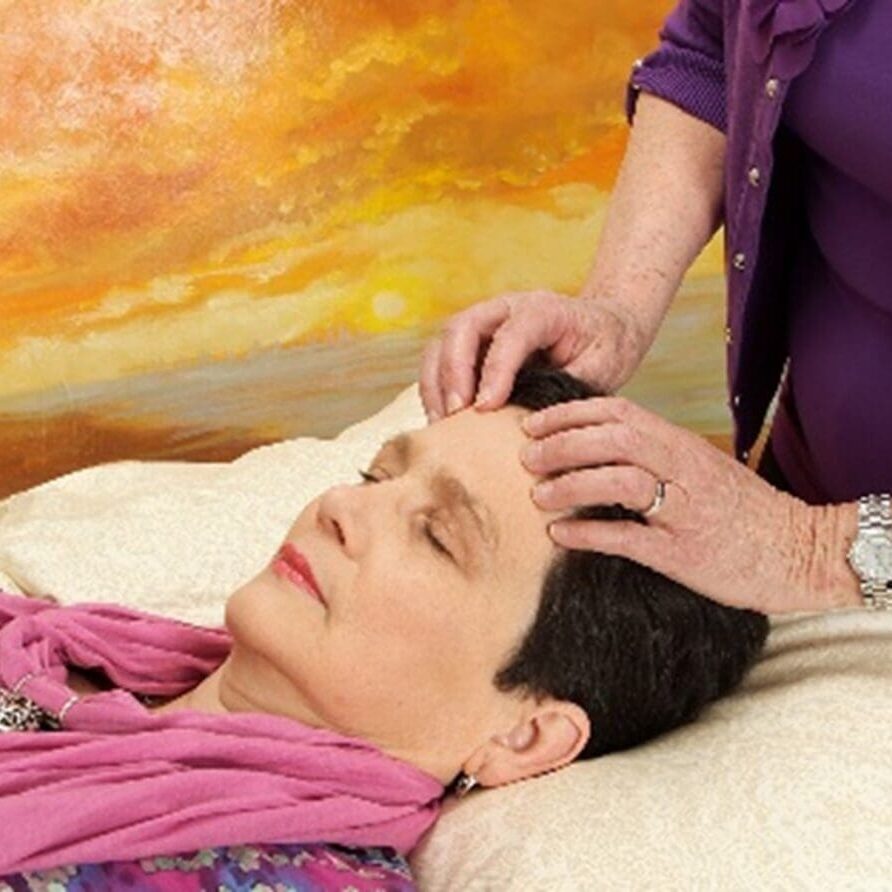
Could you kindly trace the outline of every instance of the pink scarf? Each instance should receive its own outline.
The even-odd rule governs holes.
[[[443,788],[438,780],[362,741],[319,730],[282,717],[251,713],[219,715],[188,711],[152,715],[130,692],[171,697],[191,689],[224,660],[230,648],[229,634],[108,605],[57,606],[0,592],[0,686],[15,689],[56,715],[71,698],[66,666],[101,667],[119,689],[86,696],[65,708],[61,731],[0,733],[0,873],[42,869],[68,864],[130,859],[192,851],[221,845],[313,842],[385,846],[407,853],[436,819]]]

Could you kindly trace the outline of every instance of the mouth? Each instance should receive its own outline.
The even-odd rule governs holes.
[[[276,575],[299,587],[318,600],[324,606],[328,605],[315,578],[307,558],[290,543],[285,543],[279,550],[272,562],[271,567]]]

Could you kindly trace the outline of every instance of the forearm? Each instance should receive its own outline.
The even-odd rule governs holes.
[[[647,344],[651,342],[689,266],[715,232],[722,220],[723,174],[726,139],[722,133],[662,99],[643,93],[639,100],[629,145],[611,199],[605,224],[591,273],[581,291],[581,297],[612,301],[634,320]]]

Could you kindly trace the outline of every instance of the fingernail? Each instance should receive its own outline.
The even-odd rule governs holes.
[[[475,405],[480,406],[490,401],[492,394],[490,390],[485,388],[481,388],[478,393],[476,398]]]
[[[553,522],[548,525],[548,532],[554,540],[560,542],[562,538],[562,534],[564,533],[566,528],[558,522]]]
[[[541,417],[537,414],[533,414],[526,417],[522,422],[522,426],[525,431],[530,434],[534,434],[540,430],[542,421]]]
[[[451,414],[461,409],[463,405],[463,402],[460,396],[454,392],[450,392],[446,400],[447,414]]]
[[[428,419],[429,423],[433,423],[439,420],[441,416],[439,412],[435,410],[431,410],[428,414]]]
[[[524,447],[523,454],[524,463],[535,463],[540,458],[542,451],[542,445],[536,442],[535,443],[531,443]]]
[[[553,493],[554,489],[553,485],[550,483],[541,483],[533,487],[533,497],[538,502],[543,500],[547,500],[549,496]]]

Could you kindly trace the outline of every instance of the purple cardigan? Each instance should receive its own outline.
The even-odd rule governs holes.
[[[811,357],[823,356],[825,332],[813,325],[809,341],[791,341],[789,318],[795,322],[808,273],[813,291],[818,258],[803,251],[809,228],[826,221],[830,244],[821,247],[830,260],[850,255],[830,214],[840,210],[816,197],[825,185],[817,171],[824,158],[812,153],[789,110],[791,94],[817,54],[827,55],[830,75],[814,85],[813,106],[828,106],[821,125],[826,136],[836,124],[829,106],[847,103],[840,87],[833,93],[833,72],[862,67],[861,53],[872,53],[870,98],[877,107],[892,96],[892,83],[879,30],[892,24],[888,4],[868,0],[681,0],[663,25],[660,48],[634,66],[626,107],[631,121],[640,90],[660,96],[727,134],[724,211],[728,286],[727,327],[727,370],[737,456],[747,460],[790,356],[792,370],[799,361],[790,344],[805,343]],[[795,464],[814,466],[790,482],[794,492],[811,502],[846,501],[866,492],[892,488],[892,432],[892,399],[876,390],[892,365],[892,293],[881,266],[861,263],[859,288],[846,295],[880,310],[869,331],[880,330],[869,362],[838,397],[849,413],[844,424],[819,403],[824,385],[846,375],[853,354],[863,353],[866,327],[836,346],[820,382],[808,382],[800,371],[800,390],[815,404],[806,436],[782,410],[771,440],[782,439],[788,464],[796,451],[790,445],[797,437],[803,440]],[[884,118],[860,118],[861,167],[886,165]],[[865,229],[861,239],[875,246],[883,238],[892,246],[889,215],[884,226],[866,222],[856,196],[844,203],[850,219]],[[875,18],[841,40],[834,19],[848,26],[852,6],[858,14]],[[837,307],[827,296],[831,313],[819,320],[826,330],[834,326]],[[892,214],[892,191],[878,196]],[[816,286],[820,290],[832,277],[826,273]]]

